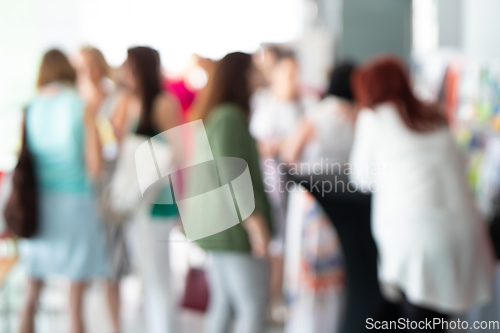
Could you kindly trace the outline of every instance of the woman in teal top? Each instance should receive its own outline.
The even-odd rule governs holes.
[[[84,291],[87,281],[94,277],[105,277],[107,273],[107,260],[104,236],[98,214],[90,176],[98,173],[100,162],[100,149],[94,122],[95,110],[92,106],[86,106],[74,88],[76,74],[64,54],[57,50],[51,50],[45,54],[41,66],[38,81],[39,94],[33,101],[27,110],[25,121],[28,146],[34,158],[36,176],[38,185],[39,207],[38,233],[33,238],[21,241],[20,246],[21,259],[27,270],[29,277],[29,285],[28,298],[22,315],[20,331],[24,333],[33,332],[34,316],[39,293],[43,283],[48,275],[56,274],[68,277],[71,281],[70,294],[71,332],[84,332],[82,315],[81,311]]]
[[[240,223],[219,233],[197,240],[198,245],[210,253],[209,275],[210,301],[206,332],[211,333],[227,332],[232,311],[236,316],[235,332],[252,333],[264,332],[267,319],[268,291],[268,270],[266,256],[271,226],[269,205],[265,195],[256,145],[248,130],[249,101],[255,72],[250,54],[238,53],[227,54],[218,64],[205,93],[205,98],[198,111],[197,118],[203,118],[213,157],[236,157],[247,161],[252,183],[255,202],[255,210],[249,217]]]

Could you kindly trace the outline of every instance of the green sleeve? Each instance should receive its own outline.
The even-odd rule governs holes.
[[[214,118],[211,123],[209,136],[210,144],[214,157],[237,157],[247,159],[247,151],[249,144],[249,138],[245,135],[248,131],[245,119],[237,113],[240,111],[228,107],[224,108],[220,106],[220,110],[214,110]]]
[[[219,110],[213,110],[214,117],[212,125],[210,129],[209,138],[211,147],[214,157],[236,157],[244,159],[248,164],[253,187],[255,202],[255,211],[261,212],[265,217],[271,230],[272,227],[270,209],[266,194],[264,188],[256,144],[249,132],[248,125],[243,113],[237,106],[228,105],[219,107]]]

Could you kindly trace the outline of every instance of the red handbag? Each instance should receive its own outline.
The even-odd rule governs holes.
[[[208,284],[207,282],[206,273],[204,269],[191,267],[188,272],[186,279],[185,289],[181,305],[185,308],[204,312],[208,309],[209,293]]]

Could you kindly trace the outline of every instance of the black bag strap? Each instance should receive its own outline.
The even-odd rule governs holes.
[[[490,233],[494,247],[497,259],[500,260],[500,191],[498,191],[495,196],[493,208],[493,216],[490,222]]]
[[[21,149],[19,157],[18,164],[23,162],[20,161],[25,161],[30,158],[30,151],[28,146],[27,131],[27,112],[29,107],[25,107],[23,110],[23,124],[22,131],[23,131],[21,140]]]

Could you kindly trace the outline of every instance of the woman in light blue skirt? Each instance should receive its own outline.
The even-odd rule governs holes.
[[[55,191],[41,191],[39,202],[39,228],[36,237],[21,242],[21,248],[22,262],[26,269],[29,276],[38,280],[43,280],[50,275],[59,275],[67,277],[73,281],[85,281],[94,277],[103,277],[107,276],[106,254],[104,245],[103,230],[100,222],[94,197],[92,193],[59,193]]]
[[[71,333],[84,333],[82,310],[82,302],[86,284],[91,278],[107,276],[107,257],[103,230],[98,216],[97,205],[89,175],[96,175],[100,166],[100,148],[94,121],[96,107],[91,105],[86,106],[74,88],[76,74],[64,54],[57,50],[51,50],[45,54],[40,69],[38,81],[39,93],[27,109],[25,120],[28,147],[33,157],[37,182],[39,201],[38,231],[35,237],[20,242],[20,256],[29,276],[28,297],[21,318],[20,333],[30,333],[34,331],[34,317],[39,294],[45,279],[50,275],[62,275],[71,280],[70,295]]]

